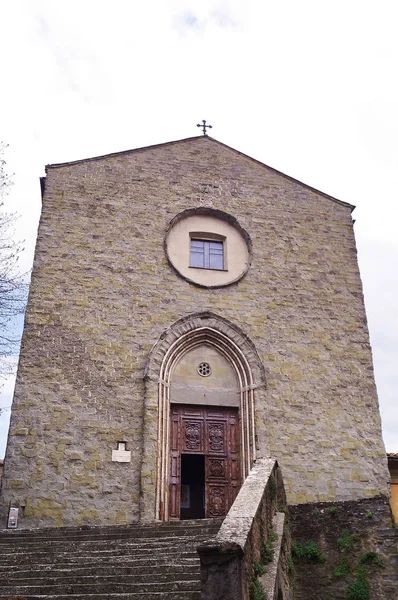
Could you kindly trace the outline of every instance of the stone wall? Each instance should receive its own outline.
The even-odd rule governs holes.
[[[244,331],[255,345],[266,370],[268,387],[255,406],[259,456],[271,455],[279,459],[290,503],[343,500],[375,496],[386,491],[387,473],[365,313],[349,204],[337,202],[205,136],[160,146],[47,168],[47,178],[15,394],[3,487],[3,508],[11,503],[24,507],[20,526],[125,523],[138,518],[144,408],[144,367],[151,348],[166,329],[183,316],[207,310],[221,316]],[[231,214],[248,233],[252,243],[252,265],[241,281],[220,289],[198,288],[179,277],[167,261],[163,244],[169,222],[182,211],[205,205]],[[127,463],[111,462],[112,451],[119,441],[126,441],[133,458]],[[149,471],[156,468],[156,455],[145,457]]]
[[[395,600],[398,587],[397,557],[398,553],[398,530],[392,528],[391,515],[388,498],[379,497],[370,499],[337,503],[324,503],[304,504],[290,507],[289,512],[293,551],[296,544],[302,544],[308,542],[316,543],[324,558],[323,562],[315,562],[302,558],[294,558],[295,573],[291,575],[295,590],[295,600],[345,600],[349,587],[357,580],[360,569],[364,571],[371,600]]]

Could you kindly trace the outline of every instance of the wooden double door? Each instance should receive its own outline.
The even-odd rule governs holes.
[[[238,410],[233,408],[190,406],[174,404],[171,408],[171,450],[169,519],[180,519],[221,518],[226,515],[238,492],[241,484],[241,474],[239,432]]]

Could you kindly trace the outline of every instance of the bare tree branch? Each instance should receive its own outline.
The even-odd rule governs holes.
[[[18,271],[18,261],[22,248],[22,243],[16,240],[15,224],[18,217],[16,213],[10,213],[5,211],[4,205],[1,201],[8,192],[12,182],[6,171],[6,166],[3,154],[5,148],[4,144],[0,143],[0,378],[4,377],[13,372],[18,354],[20,341],[19,332],[16,327],[16,320],[18,316],[23,314],[25,310],[28,286],[23,275]]]

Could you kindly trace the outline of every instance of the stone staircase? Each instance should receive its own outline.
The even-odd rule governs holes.
[[[0,600],[67,600],[200,600],[200,563],[196,548],[199,543],[216,535],[222,521],[207,520],[149,524],[135,524],[117,527],[91,527],[6,531],[0,532]]]

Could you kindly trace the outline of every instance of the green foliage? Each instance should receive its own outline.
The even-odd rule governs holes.
[[[364,553],[359,557],[359,562],[362,564],[367,564],[376,565],[380,567],[384,568],[384,564],[382,560],[379,556],[375,551],[368,551]]]
[[[260,555],[260,560],[263,565],[270,563],[273,559],[274,555],[274,551],[273,544],[278,538],[278,534],[271,530],[269,534],[268,538],[263,544],[261,548]]]
[[[340,536],[337,541],[339,547],[342,552],[346,552],[352,549],[354,543],[354,539],[352,535],[349,531],[350,530],[344,529],[346,530],[343,530]]]
[[[360,566],[358,570],[357,577],[349,586],[344,600],[369,600],[369,585],[367,579],[365,568],[360,565],[372,565],[384,568],[384,564],[378,554],[373,551],[367,551],[360,555],[358,562]],[[348,554],[353,550],[355,539],[355,535],[351,534],[348,530],[343,530],[338,540],[338,544],[341,554],[341,560],[334,570],[335,577],[345,577],[349,575],[351,570],[351,566],[349,561]]]
[[[259,563],[255,563],[254,566],[254,573],[256,577],[264,575],[265,571],[265,568],[263,564]]]
[[[284,514],[288,515],[288,510],[287,506],[285,506],[278,498],[277,505],[277,511],[280,512],[284,513]]]
[[[336,515],[338,512],[340,507],[333,505],[326,509],[328,513],[332,516]]]
[[[302,543],[293,542],[292,547],[292,556],[297,559],[312,563],[322,563],[326,561],[325,557],[316,543],[312,539]]]
[[[336,577],[345,577],[349,575],[351,571],[351,567],[347,554],[353,549],[354,543],[354,536],[346,529],[341,532],[340,536],[337,541],[341,555],[341,559],[339,564],[335,567],[333,572]]]
[[[278,539],[278,535],[275,531],[271,530],[268,540],[272,543],[276,541]]]
[[[369,600],[369,586],[366,578],[366,574],[364,569],[360,566],[356,580],[349,585],[345,599],[348,600]]]
[[[272,475],[269,480],[269,492],[271,500],[273,500],[276,498],[277,494],[277,487],[275,479]]]
[[[369,519],[373,519],[374,517],[374,513],[370,511],[368,512],[367,513],[367,518]]]
[[[343,556],[342,560],[340,562],[335,568],[333,572],[336,577],[344,577],[348,576],[351,570],[349,562],[347,558],[348,557]]]
[[[271,530],[267,540],[263,543],[260,552],[260,562],[253,565],[254,571],[254,577],[253,581],[252,586],[256,586],[255,582],[257,577],[262,576],[266,571],[265,566],[273,560],[274,556],[274,552],[273,543],[278,539],[278,535],[273,531]],[[259,592],[253,587],[253,594]]]
[[[264,566],[265,565],[269,563],[273,560],[274,554],[274,550],[272,544],[272,543],[269,539],[263,543],[260,553],[261,562]]]
[[[290,554],[287,559],[287,564],[288,572],[290,576],[294,576],[295,574],[295,570],[293,558]]]
[[[263,586],[261,582],[257,579],[253,579],[253,580],[250,585],[249,590],[249,596],[250,600],[267,600],[265,591]]]

